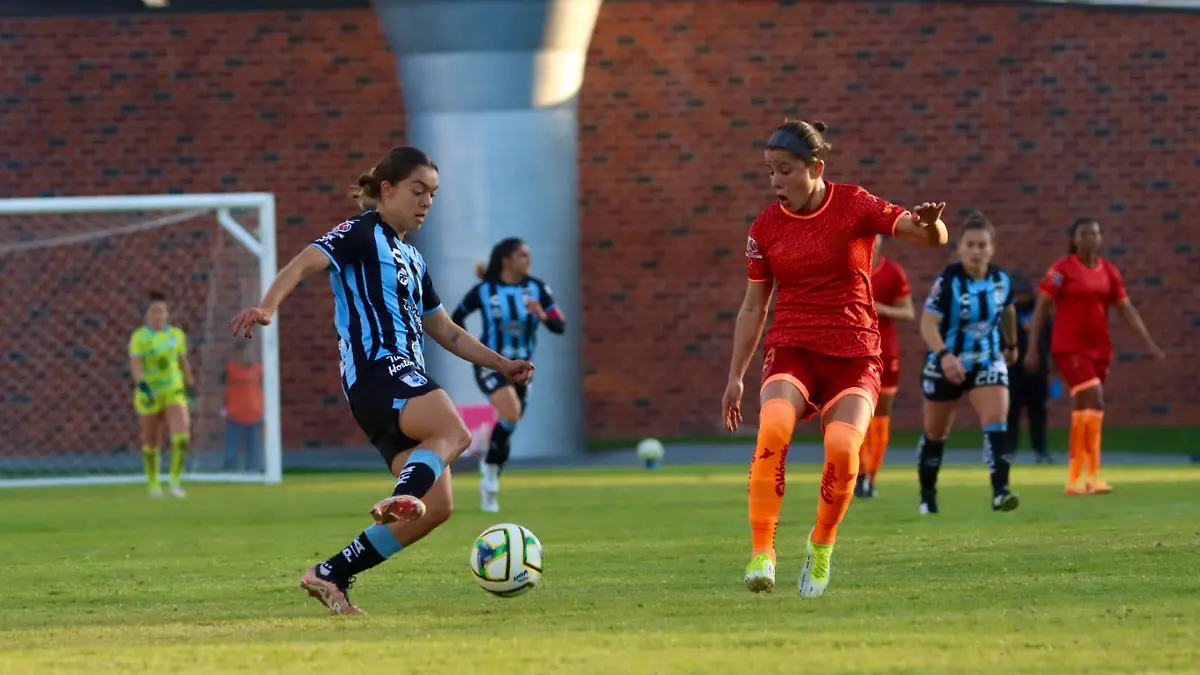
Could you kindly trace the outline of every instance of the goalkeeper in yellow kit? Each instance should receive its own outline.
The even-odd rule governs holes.
[[[189,403],[195,397],[194,376],[187,354],[186,334],[178,327],[169,325],[167,299],[162,292],[151,292],[144,325],[132,333],[129,350],[132,376],[135,383],[134,407],[139,417],[144,467],[151,496],[158,497],[164,493],[160,482],[161,445],[164,423],[169,433],[171,452],[168,492],[175,497],[184,497],[185,493],[181,486],[181,477],[190,443],[190,424]]]

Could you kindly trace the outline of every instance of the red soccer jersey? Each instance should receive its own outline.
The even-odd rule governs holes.
[[[911,292],[906,275],[902,267],[894,261],[881,256],[878,260],[871,277],[872,292],[876,301],[885,305],[894,305],[902,299],[910,296]],[[885,358],[898,358],[899,352],[897,329],[895,320],[879,315],[878,321],[881,343],[881,355]]]
[[[766,208],[751,225],[746,253],[750,281],[775,284],[778,291],[774,319],[766,337],[766,346],[792,346],[835,357],[879,356],[880,340],[870,281],[874,236],[881,234],[892,236],[904,209],[870,194],[859,186],[826,182],[826,196],[813,214],[792,214],[778,202]]]
[[[1121,275],[1111,263],[1098,257],[1096,267],[1090,269],[1074,254],[1055,261],[1038,288],[1056,302],[1056,311],[1051,334],[1051,352],[1056,353],[1075,353],[1098,359],[1112,359],[1113,352],[1108,323],[1108,308],[1125,300],[1127,296]]]

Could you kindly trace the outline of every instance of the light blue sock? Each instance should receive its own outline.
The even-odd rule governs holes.
[[[375,524],[363,531],[367,539],[385,561],[393,555],[403,550],[404,546],[396,538],[390,529],[385,525]]]

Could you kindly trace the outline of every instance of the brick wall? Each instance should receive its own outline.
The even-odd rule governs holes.
[[[1110,257],[1120,266],[1150,328],[1173,357],[1168,368],[1139,364],[1129,330],[1116,328],[1119,357],[1108,392],[1112,423],[1180,423],[1200,419],[1196,397],[1200,363],[1191,344],[1200,326],[1200,229],[1188,220],[1200,200],[1200,94],[1193,76],[1198,64],[1187,37],[1200,34],[1200,14],[1121,12],[999,6],[833,3],[780,6],[789,3],[611,2],[601,9],[580,103],[584,305],[583,309],[588,424],[593,437],[705,432],[715,428],[735,311],[745,283],[741,252],[748,222],[771,198],[755,143],[786,115],[823,119],[832,125],[831,179],[854,182],[902,203],[944,198],[954,211],[982,207],[1000,228],[997,262],[1038,275],[1064,248],[1063,226],[1082,212],[1102,218]],[[0,21],[0,62],[5,63],[0,190],[2,196],[270,190],[279,197],[279,250],[290,253],[347,213],[343,185],[405,133],[393,62],[372,12],[347,11],[282,14],[177,15],[151,19],[52,19]],[[360,438],[339,396],[328,342],[329,298],[323,281],[300,288],[288,309],[282,344],[286,445],[358,442]],[[897,243],[887,252],[907,267],[917,296],[922,295],[947,256]],[[906,370],[897,424],[917,423],[916,369],[921,345],[914,329],[902,335]]]

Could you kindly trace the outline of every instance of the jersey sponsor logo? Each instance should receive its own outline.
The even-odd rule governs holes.
[[[987,338],[993,330],[993,326],[991,322],[983,321],[976,321],[966,326],[962,329],[963,333],[977,340],[982,340]]]
[[[402,286],[407,287],[409,283],[410,273],[407,260],[400,248],[393,248],[391,251],[396,269],[397,279],[397,283]]]
[[[994,287],[994,298],[996,305],[1002,305],[1007,298],[1007,291],[1002,283],[997,282]]]
[[[353,224],[347,221],[322,235],[316,243],[331,247],[335,239],[344,239],[349,231]]]
[[[762,256],[760,252],[758,242],[752,237],[748,237],[746,247],[746,259],[762,259]]]

